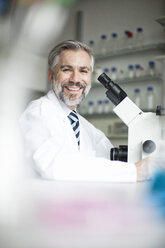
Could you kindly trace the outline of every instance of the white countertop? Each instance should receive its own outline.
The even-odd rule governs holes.
[[[157,206],[150,202],[149,194],[150,186],[150,182],[142,183],[107,183],[73,182],[62,182],[48,181],[40,179],[29,179],[20,192],[20,213],[19,220],[16,226],[12,226],[8,227],[8,231],[6,247],[26,247],[43,248],[55,247],[77,248],[81,247],[100,248],[108,247],[119,248],[128,247],[147,248],[163,248],[165,244],[165,240],[164,236],[165,232],[165,223],[158,217]]]

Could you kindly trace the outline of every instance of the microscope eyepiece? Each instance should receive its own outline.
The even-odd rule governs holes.
[[[102,73],[98,78],[98,80],[102,83],[105,88],[110,89],[110,86],[113,86],[114,82],[104,73]]]
[[[114,105],[118,105],[126,96],[127,98],[127,94],[116,84],[104,73],[103,73],[98,77],[98,81],[100,81],[103,85],[104,87],[108,89],[106,93],[107,97],[111,100]]]

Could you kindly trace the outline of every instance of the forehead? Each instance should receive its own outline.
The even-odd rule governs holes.
[[[90,56],[89,55],[86,51],[82,50],[65,50],[62,52],[61,53],[59,57],[59,63],[65,65],[63,64],[74,65],[72,66],[76,65],[85,66],[90,66],[91,60]]]

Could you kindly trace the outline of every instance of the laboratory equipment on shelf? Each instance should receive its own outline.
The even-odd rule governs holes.
[[[125,42],[126,41],[125,47],[129,49],[132,49],[134,45],[133,43],[134,43],[133,34],[134,33],[128,30],[126,31],[125,32],[126,38]]]
[[[141,107],[141,92],[139,88],[135,88],[134,90],[133,101],[138,107]]]
[[[143,28],[142,27],[138,27],[136,30],[135,39],[135,46],[138,47],[142,47],[144,44],[144,37]]]
[[[105,55],[107,51],[107,35],[104,34],[100,36],[100,41],[99,39],[97,54]]]
[[[88,100],[88,106],[87,113],[89,114],[93,114],[94,112],[94,101],[90,100],[89,102]]]
[[[107,74],[109,74],[109,70],[110,72],[109,68],[105,67],[107,68],[104,68],[104,72]]]
[[[126,30],[124,31],[124,35],[122,39],[121,46],[122,49],[127,49],[127,39],[128,41],[127,33],[130,31]]]
[[[97,102],[96,109],[96,113],[101,114],[103,113],[103,101],[102,100],[98,100]]]
[[[109,100],[107,99],[106,98],[103,102],[103,113],[110,113],[111,109],[111,105]]]
[[[136,64],[135,67],[135,77],[140,77],[141,75],[141,68],[140,64]]]
[[[146,103],[146,109],[149,110],[153,110],[155,107],[156,98],[155,94],[154,89],[152,86],[148,86],[147,89],[146,97],[146,101],[147,105]]]
[[[112,148],[110,153],[111,155],[111,160],[116,160],[127,161],[131,163],[134,163],[146,157],[150,156],[154,156],[159,148],[162,141],[165,142],[165,109],[160,106],[157,106],[156,113],[148,112],[144,112],[132,101],[128,97],[125,91],[123,90],[115,83],[104,73],[103,73],[97,78],[103,85],[107,89],[106,94],[107,96],[112,102],[116,107],[112,109],[118,116],[128,127],[128,152],[126,155],[126,150],[127,146],[116,148]]]
[[[94,55],[95,53],[95,44],[94,40],[90,40],[89,42],[89,46],[91,49],[93,53]]]
[[[110,52],[114,52],[118,50],[119,46],[118,48],[118,34],[116,33],[112,33],[111,36],[109,43],[109,50]]]
[[[112,80],[116,80],[117,78],[117,68],[116,67],[112,67],[111,70],[111,76]]]
[[[149,70],[149,75],[151,76],[155,76],[156,72],[155,63],[154,61],[150,61],[148,62]]]
[[[128,65],[128,78],[132,79],[133,78],[135,74],[134,67],[133,65]]]
[[[100,66],[96,66],[94,69],[93,73],[92,74],[92,82],[95,84],[99,83],[98,82],[97,77],[98,79],[98,77],[103,71],[103,70]]]

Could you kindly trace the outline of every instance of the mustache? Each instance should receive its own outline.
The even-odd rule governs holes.
[[[85,83],[77,82],[75,83],[71,81],[64,83],[62,83],[62,87],[72,86],[76,86],[84,89],[86,88],[86,84]]]

